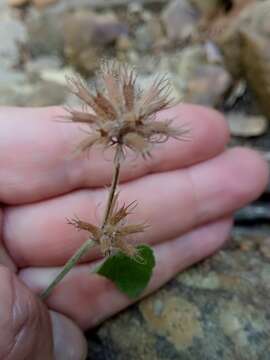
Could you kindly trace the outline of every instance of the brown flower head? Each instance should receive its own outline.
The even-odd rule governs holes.
[[[69,108],[67,118],[73,122],[87,124],[90,128],[89,135],[83,140],[79,146],[80,151],[88,150],[95,144],[101,144],[106,148],[119,144],[121,147],[121,155],[124,156],[126,148],[129,148],[145,157],[150,154],[152,144],[157,143],[164,142],[170,137],[177,138],[181,138],[187,133],[186,128],[175,129],[172,125],[171,120],[157,121],[155,116],[158,111],[163,110],[171,106],[172,102],[170,96],[170,86],[167,78],[157,78],[148,89],[140,90],[137,84],[137,76],[134,71],[128,65],[115,62],[106,62],[101,66],[100,75],[102,85],[102,89],[98,88],[94,91],[89,90],[87,86],[83,80],[77,77],[70,78],[68,81],[72,92],[82,101],[83,105],[81,112]]]
[[[132,235],[144,232],[148,226],[145,224],[127,224],[126,221],[127,216],[132,212],[136,205],[136,201],[127,205],[123,205],[119,208],[117,204],[118,200],[118,193],[114,197],[110,212],[106,223],[103,227],[99,227],[90,223],[82,221],[77,218],[68,221],[68,223],[73,225],[79,230],[84,230],[88,231],[91,237],[100,247],[101,251],[104,256],[110,256],[115,251],[120,250],[128,256],[136,258],[139,260],[139,255],[136,248],[132,244],[127,242],[127,238]]]

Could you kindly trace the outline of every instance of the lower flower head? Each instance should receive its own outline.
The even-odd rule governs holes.
[[[127,241],[129,237],[136,234],[143,233],[147,229],[148,225],[143,223],[135,224],[127,224],[127,218],[132,212],[136,205],[136,201],[127,205],[117,206],[119,193],[117,193],[112,200],[112,204],[107,221],[103,226],[97,226],[91,223],[83,221],[78,218],[68,220],[68,223],[74,226],[79,230],[84,230],[88,232],[93,241],[95,241],[100,248],[101,252],[104,256],[110,256],[115,251],[121,251],[131,257],[135,257],[138,255],[136,249],[132,244]]]

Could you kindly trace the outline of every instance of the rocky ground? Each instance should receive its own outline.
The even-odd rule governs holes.
[[[225,113],[232,133],[231,145],[239,144],[259,149],[270,162],[270,133],[269,129],[270,105],[270,0],[137,0],[0,0],[0,105],[43,106],[74,103],[66,89],[66,75],[78,71],[91,82],[95,71],[102,58],[113,57],[130,62],[137,67],[142,84],[147,83],[154,72],[167,75],[172,80],[175,99],[214,107]],[[270,226],[269,186],[261,199],[238,213],[231,243],[222,252],[180,275],[160,291],[107,322],[89,334],[89,359],[173,359],[212,360],[218,359],[269,360],[270,343]]]
[[[92,334],[89,334],[89,359],[94,360],[111,359],[150,360],[154,359],[161,360],[177,359],[190,360],[217,360],[221,359],[232,360],[269,360],[270,334],[270,264],[269,229],[251,230],[236,228],[233,235],[233,241],[227,249],[187,271],[179,275],[162,289],[116,317],[108,321]]]

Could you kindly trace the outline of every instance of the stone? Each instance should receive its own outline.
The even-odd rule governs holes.
[[[27,32],[24,23],[15,16],[10,12],[5,11],[0,13],[0,67],[11,68],[15,66],[19,63],[20,53],[19,49],[20,45],[26,44],[27,38]]]
[[[182,41],[190,37],[192,33],[196,27],[199,19],[199,14],[197,10],[192,6],[188,0],[175,0],[170,2],[163,12],[161,17],[165,27],[168,38],[172,41]]]
[[[135,31],[135,45],[137,49],[141,51],[145,51],[153,49],[160,41],[164,36],[162,25],[158,18],[156,17],[151,17],[146,23],[141,26],[137,27]]]
[[[206,41],[205,46],[205,50],[207,59],[209,63],[223,64],[223,58],[221,53],[219,49],[216,45],[216,44],[210,41]]]
[[[25,85],[27,81],[27,78],[24,72],[18,71],[3,69],[2,70],[0,66],[0,106],[13,106],[20,105],[20,99],[19,101],[20,96],[17,94],[21,91],[23,93],[25,89]]]
[[[270,27],[269,25],[269,36],[262,36],[258,34],[247,31],[244,31],[241,33],[243,41],[243,46],[242,65],[243,63],[245,77],[251,89],[252,89],[261,109],[269,119],[270,117],[270,105],[269,103],[270,91]],[[268,15],[270,16],[270,1],[269,4],[269,11]]]
[[[63,13],[59,14],[43,12],[39,13],[33,11],[26,19],[26,23],[28,34],[28,41],[27,45],[30,52],[33,57],[48,56],[55,56],[63,58],[64,48],[63,19],[64,15]]]
[[[268,123],[267,119],[263,116],[258,116],[246,115],[242,113],[231,113],[226,116],[229,125],[230,131],[233,136],[248,137],[253,137],[260,136],[266,133],[268,127]]]
[[[100,10],[123,7],[124,8],[125,8],[135,1],[129,0],[75,0],[77,1],[71,0],[62,0],[57,2],[55,6],[54,5],[56,11],[70,10],[86,8]],[[140,0],[137,2],[145,4],[143,5],[156,5],[158,6],[166,4],[168,0]]]
[[[131,40],[128,36],[125,35],[121,36],[123,35],[119,36],[119,37],[116,42],[117,51],[122,52],[128,53],[127,52],[128,50],[132,50],[133,44]]]
[[[59,84],[67,87],[67,77],[74,75],[74,69],[63,65],[58,57],[52,56],[43,56],[38,58],[33,59],[27,62],[25,67],[25,71],[29,79],[32,79],[32,81],[37,81],[44,80],[45,82],[49,82]]]
[[[8,0],[8,4],[11,6],[15,7],[19,7],[27,5],[30,3],[32,3],[38,8],[42,8],[47,6],[50,5],[54,4],[58,2],[58,0]]]
[[[260,251],[263,256],[267,259],[270,260],[270,238],[266,238],[262,244],[260,246]]]
[[[51,106],[56,105],[62,105],[65,101],[68,91],[66,86],[58,84],[58,83],[50,81],[43,81],[33,87],[33,91],[26,100],[26,104],[25,105],[33,107]]]
[[[214,11],[214,16],[204,16],[200,24],[199,29],[203,39],[207,38],[217,41],[225,35],[229,33],[234,32],[234,28],[237,27],[237,22],[242,12],[246,8],[251,4],[255,4],[256,0],[221,0],[222,6],[219,6],[220,10],[215,12]],[[230,11],[223,11],[227,8]],[[201,0],[194,0],[195,2]],[[229,6],[231,2],[232,6]],[[234,49],[235,51],[238,49]]]
[[[174,77],[174,75],[175,74],[164,71],[160,65],[157,68],[156,72],[161,78],[164,77],[170,81],[171,85],[171,97],[176,101],[180,101],[182,97],[182,95],[178,90],[173,81]],[[138,80],[139,87],[143,89],[148,87],[152,84],[155,79],[155,77],[151,74],[141,74],[138,71],[139,75]]]
[[[15,86],[13,87],[19,86],[25,82],[27,78],[25,73],[21,71],[9,70],[10,69],[1,68],[0,66],[0,86],[3,87],[10,85]]]
[[[11,6],[17,7],[18,6],[23,6],[29,3],[31,1],[29,0],[8,0],[8,4]]]
[[[229,74],[222,66],[218,65],[205,64],[198,67],[191,76],[187,85],[186,93],[183,99],[185,101],[197,104],[208,106],[217,106],[221,104],[224,98],[225,93],[229,88],[231,84],[231,78]]]
[[[30,73],[34,72],[35,73],[39,73],[44,70],[51,69],[58,69],[61,67],[61,63],[60,59],[56,56],[48,56],[44,55],[46,56],[40,56],[40,57],[29,60],[26,64],[26,72]]]
[[[270,335],[270,310],[269,306],[270,296],[270,265],[268,260],[260,249],[269,243],[269,229],[264,231],[236,228],[233,234],[233,239],[227,247],[212,257],[182,273],[160,290],[104,323],[100,327],[89,333],[89,351],[88,360],[122,360],[126,359],[161,360],[183,359],[192,360],[229,360],[233,359],[250,360],[269,360]],[[241,245],[247,241],[251,241],[255,246],[243,251]]]
[[[205,17],[209,18],[216,14],[222,8],[223,2],[222,0],[191,0],[191,2],[194,6],[198,8],[201,14]]]
[[[65,102],[67,95],[67,87],[61,84],[49,81],[42,81],[30,82],[27,78],[23,78],[16,82],[3,84],[0,85],[0,105],[5,106],[27,106],[36,107],[57,105],[61,105]]]
[[[113,13],[108,13],[99,15],[90,11],[78,11],[66,15],[64,21],[64,49],[65,55],[69,63],[75,66],[79,70],[84,73],[91,74],[98,66],[100,61],[104,55],[104,48],[108,49],[108,46],[113,51],[115,43],[119,37],[127,34],[128,30],[126,26],[118,20]]]
[[[270,153],[269,148],[265,150],[260,149],[260,152],[263,157],[267,162],[270,169]],[[270,179],[269,179],[267,187],[265,190],[265,192],[267,195],[270,194]],[[267,142],[267,144],[269,140],[267,139],[268,140]]]
[[[237,212],[235,216],[235,220],[242,223],[252,223],[265,221],[263,222],[269,222],[270,218],[270,208],[268,204],[258,203],[251,205],[245,207]]]
[[[201,313],[198,307],[182,298],[179,299],[177,296],[173,296],[168,299],[165,292],[161,291],[154,301],[150,298],[143,301],[140,305],[140,311],[149,327],[160,336],[165,336],[168,340],[171,343],[175,346],[176,350],[180,351],[189,347],[192,343],[194,338],[200,338],[202,335],[202,330],[200,322]],[[155,308],[156,302],[163,302],[163,309],[161,313],[156,313]]]
[[[40,8],[45,7],[49,5],[51,5],[57,2],[59,0],[32,0],[32,1],[35,6]]]
[[[260,2],[256,2],[244,8],[238,17],[234,19],[217,40],[224,54],[227,66],[234,77],[239,78],[241,77],[246,79],[250,87],[254,93],[262,110],[268,118],[270,115],[270,105],[269,101],[270,91],[270,31],[270,24],[269,20],[270,14],[270,0]]]
[[[4,11],[8,11],[10,10],[10,6],[7,1],[8,0],[0,0],[0,10],[4,12]]]
[[[177,69],[177,74],[178,76],[175,82],[182,94],[182,100],[193,103],[210,106],[216,106],[221,103],[226,92],[230,87],[232,80],[230,74],[225,70],[221,64],[209,62],[206,47],[196,45],[188,47],[181,52]]]
[[[58,69],[45,69],[40,72],[40,78],[45,81],[51,82],[65,86],[67,86],[67,77],[74,75],[74,71],[73,69],[68,67],[65,67],[60,70]]]
[[[42,80],[66,86],[67,84],[66,77],[74,75],[74,70],[68,67],[64,66],[58,57],[54,56],[42,56],[31,60],[26,63],[25,68],[26,73],[28,77],[34,80]]]

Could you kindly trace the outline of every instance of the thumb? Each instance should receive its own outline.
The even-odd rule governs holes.
[[[53,332],[54,352],[55,360],[82,360],[86,359],[87,355],[87,344],[82,332],[76,324],[71,320],[65,316],[61,314],[56,312],[50,311]]]
[[[16,275],[5,267],[0,265],[0,355],[0,359],[11,360],[17,360],[22,359],[22,353],[24,359],[39,360],[81,360],[85,358],[86,354],[86,345],[82,334],[78,327],[70,320],[62,315],[53,312],[49,313],[45,305],[22,283],[17,279]]]

